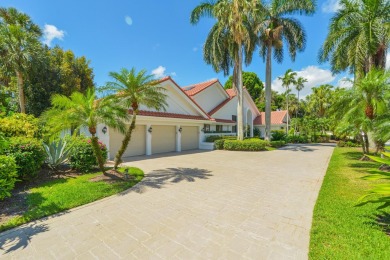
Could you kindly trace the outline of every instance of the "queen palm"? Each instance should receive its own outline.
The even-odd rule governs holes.
[[[295,78],[297,75],[297,73],[292,71],[291,69],[288,69],[285,73],[283,77],[278,77],[278,79],[282,81],[282,86],[286,88],[286,100],[287,112],[289,115],[289,96],[290,92],[289,88],[291,84],[292,85],[296,84],[296,80]],[[289,127],[289,116],[287,116],[287,125],[286,130],[288,135]]]
[[[258,8],[255,13],[256,19],[256,30],[259,36],[260,56],[266,60],[266,88],[265,86],[266,98],[265,121],[266,122],[265,139],[270,140],[271,116],[271,91],[272,69],[272,55],[278,63],[282,63],[284,56],[284,45],[286,45],[289,55],[294,62],[297,52],[305,50],[306,35],[303,27],[297,19],[291,17],[291,15],[298,14],[302,14],[309,15],[314,13],[315,9],[315,0],[295,0],[285,1],[273,0],[268,4],[263,5],[263,8]]]
[[[297,103],[298,107],[296,113],[296,117],[298,117],[299,106],[300,100],[300,92],[304,87],[304,83],[308,82],[308,80],[307,79],[302,77],[298,77],[296,80],[295,85],[296,89],[298,94],[297,93],[298,101],[298,105]]]
[[[215,1],[204,2],[199,5],[192,11],[190,21],[193,24],[197,24],[202,16],[210,16],[216,19],[217,21],[210,31],[204,47],[204,56],[207,63],[212,64],[215,71],[223,70],[227,75],[231,66],[233,66],[233,78],[234,86],[237,92],[238,100],[237,113],[238,133],[238,139],[242,141],[244,137],[243,118],[243,93],[242,72],[243,54],[245,51],[245,61],[250,64],[251,54],[255,46],[253,43],[253,32],[249,22],[249,11],[253,6],[254,2],[247,0],[219,0]]]
[[[340,0],[341,9],[337,12],[332,19],[327,37],[319,53],[320,61],[324,62],[329,61],[333,72],[335,73],[349,69],[349,72],[355,74],[355,79],[363,77],[371,68],[376,67],[384,69],[386,60],[386,53],[389,47],[390,41],[390,28],[389,24],[390,18],[390,2],[387,0]]]
[[[23,74],[32,56],[38,52],[41,46],[41,45],[38,39],[41,35],[41,31],[39,27],[33,23],[28,15],[19,12],[14,8],[0,8],[0,56],[2,57],[0,64],[8,70],[11,70],[16,73],[19,96],[19,104],[21,112],[25,114],[25,98],[23,86],[24,84],[24,78]]]
[[[148,75],[146,70],[142,70],[137,73],[135,67],[130,70],[122,68],[120,72],[110,72],[109,76],[115,80],[107,83],[105,89],[116,93],[115,97],[126,111],[130,108],[132,109],[132,117],[131,122],[127,130],[126,130],[122,144],[115,157],[115,162],[114,166],[115,170],[122,161],[122,157],[127,148],[130,141],[132,133],[135,128],[136,118],[139,112],[139,109],[141,105],[158,110],[164,109],[167,104],[165,90],[163,87],[158,85],[158,81],[154,79],[153,75]]]
[[[118,130],[123,133],[126,129],[125,122],[128,118],[128,112],[113,99],[111,98],[105,98],[96,100],[95,89],[89,88],[85,94],[78,92],[73,92],[69,97],[58,94],[53,95],[51,100],[52,108],[44,113],[42,116],[55,134],[63,130],[70,129],[79,129],[83,127],[86,127],[91,135],[91,143],[100,169],[105,175],[104,160],[101,152],[96,134],[97,124],[104,124],[110,127]]]

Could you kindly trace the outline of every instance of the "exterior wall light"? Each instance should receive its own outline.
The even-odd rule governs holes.
[[[203,133],[205,130],[204,126],[201,130]]]
[[[105,125],[102,129],[103,134],[106,134],[107,132],[107,127]]]
[[[148,132],[151,133],[152,133],[152,127],[149,127]]]
[[[182,131],[182,128],[181,126],[178,130],[181,134]]]

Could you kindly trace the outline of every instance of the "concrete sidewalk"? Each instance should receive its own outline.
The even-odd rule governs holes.
[[[334,145],[295,145],[271,152],[242,152],[216,151],[179,154],[168,154],[161,156],[131,158],[126,164],[142,168],[147,174],[143,181],[123,194],[105,199],[76,209],[58,216],[34,222],[0,234],[0,258],[11,259],[96,259],[138,258],[144,259],[307,259],[312,212]]]

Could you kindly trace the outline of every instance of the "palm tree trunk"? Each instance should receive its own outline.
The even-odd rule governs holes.
[[[244,138],[243,117],[244,113],[243,112],[243,98],[244,92],[243,94],[242,74],[242,50],[243,49],[239,48],[238,53],[238,58],[236,62],[237,70],[237,83],[238,103],[237,109],[238,131],[238,140],[243,140]]]
[[[288,136],[289,130],[289,92],[288,94],[289,90],[287,85],[286,101],[287,103],[287,120],[286,133]]]
[[[98,137],[95,136],[96,133],[92,133],[90,130],[91,136],[92,134],[91,141],[92,145],[95,155],[97,159],[99,168],[102,172],[105,176],[106,174],[104,166],[104,161],[100,147],[98,141]]]
[[[272,47],[271,43],[269,43],[267,48],[266,69],[266,81],[265,96],[266,100],[265,111],[265,140],[266,140],[270,141],[271,137],[270,138],[271,122],[271,94],[272,96],[271,87],[271,78],[272,70],[271,65],[272,67],[271,61],[272,51]]]
[[[115,157],[114,163],[115,162],[114,167],[115,171],[117,169],[119,165],[122,161],[122,157],[127,148],[129,143],[131,139],[132,133],[135,128],[136,119],[137,111],[133,109],[132,121],[128,129],[122,142],[121,148],[119,149]]]
[[[17,82],[19,94],[19,104],[21,113],[26,113],[25,108],[25,98],[23,85],[24,85],[22,73],[20,71],[16,70]]]

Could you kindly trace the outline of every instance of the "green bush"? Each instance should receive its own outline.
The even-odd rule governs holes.
[[[20,179],[28,179],[36,176],[38,172],[41,168],[44,162],[45,158],[45,152],[41,142],[35,138],[19,137],[10,138],[10,142],[9,146],[6,150],[6,155],[14,157],[16,163],[18,167],[17,169],[18,175]]]
[[[259,151],[266,150],[266,146],[268,142],[258,139],[252,138],[254,139],[247,139],[242,141],[240,140],[225,140],[223,147],[225,150],[238,151]]]
[[[337,144],[338,147],[359,147],[362,146],[358,143],[357,143],[350,141],[339,141]]]
[[[281,147],[285,145],[285,141],[281,140],[279,141],[271,141],[270,144],[271,147],[277,148]]]
[[[215,149],[219,150],[223,150],[224,146],[224,141],[225,143],[226,139],[218,139],[220,140],[216,140],[214,143]]]
[[[15,183],[17,180],[17,172],[16,168],[17,168],[16,164],[15,159],[11,156],[0,155],[0,200],[10,196],[11,192],[14,187]]]
[[[82,137],[77,137],[72,139],[72,148],[70,152],[69,160],[71,167],[84,173],[89,172],[98,164],[96,157],[94,153],[90,138]],[[102,155],[105,161],[107,160],[108,151],[105,145],[99,141],[99,143],[102,153]]]
[[[308,137],[304,135],[289,135],[287,138],[287,142],[290,143],[308,143],[309,141],[308,142]]]
[[[16,113],[11,116],[2,118],[0,118],[0,132],[4,133],[6,137],[26,137],[35,138],[39,137],[40,133],[39,120],[32,115],[29,115],[20,113]]]
[[[271,132],[271,141],[278,141],[282,140],[285,141],[287,136],[285,131],[283,130],[274,130],[272,131]]]
[[[207,136],[205,140],[205,142],[213,142],[217,140],[223,139],[223,137],[218,135],[210,135],[212,136]]]
[[[254,127],[253,130],[253,135],[254,137],[258,137],[259,138],[261,133],[260,129],[258,127]]]

